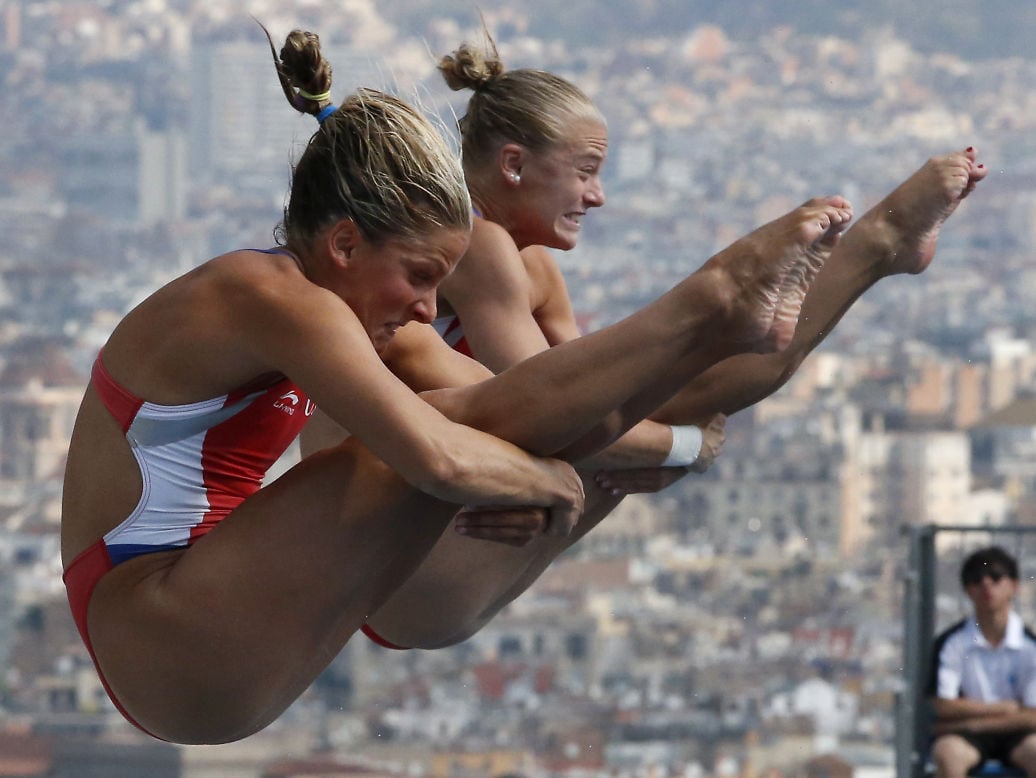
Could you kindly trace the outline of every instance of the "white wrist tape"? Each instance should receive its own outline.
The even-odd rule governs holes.
[[[703,434],[701,429],[694,425],[671,426],[673,442],[669,453],[661,467],[669,467],[688,466],[694,464],[701,452],[703,441]]]

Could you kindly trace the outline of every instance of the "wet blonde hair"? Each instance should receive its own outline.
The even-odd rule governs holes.
[[[533,151],[544,151],[565,141],[567,128],[575,120],[592,120],[605,124],[604,117],[586,94],[569,81],[546,71],[535,69],[505,70],[492,36],[485,30],[486,45],[480,49],[465,42],[454,52],[441,58],[438,67],[451,90],[471,89],[474,93],[468,103],[466,114],[459,122],[464,166],[469,172],[491,159],[495,151],[504,143],[513,142]]]
[[[292,244],[310,242],[323,228],[342,219],[351,219],[367,239],[377,243],[394,238],[419,241],[437,228],[472,229],[471,204],[459,159],[442,134],[416,110],[396,97],[373,89],[359,89],[322,120],[293,169],[291,191],[277,239]],[[294,29],[288,36],[279,56],[270,42],[279,79],[288,102],[298,111],[315,115],[328,105],[333,70],[320,51],[319,35]]]

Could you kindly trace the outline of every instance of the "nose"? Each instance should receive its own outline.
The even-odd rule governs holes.
[[[605,194],[603,185],[599,177],[595,177],[591,185],[586,193],[586,201],[589,207],[602,207],[605,203]]]
[[[437,313],[436,293],[433,291],[421,296],[413,305],[412,314],[414,320],[426,324],[430,324],[435,320]]]

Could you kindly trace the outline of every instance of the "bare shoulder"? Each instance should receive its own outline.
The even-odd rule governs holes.
[[[495,222],[477,217],[474,221],[468,253],[482,255],[500,257],[516,255],[518,251],[512,238],[505,228]]]
[[[334,293],[309,280],[291,256],[243,250],[230,253],[217,258],[208,263],[209,278],[206,293],[217,299],[212,302],[230,319],[228,326],[249,329],[254,325],[305,326],[319,326],[326,316],[336,320],[349,314],[348,306]]]
[[[256,298],[275,303],[284,298],[291,299],[300,294],[317,298],[330,293],[308,280],[294,258],[286,254],[265,252],[253,250],[238,250],[219,256],[200,267],[203,282],[212,286],[212,291],[221,294],[230,294],[237,298]]]
[[[441,285],[443,296],[456,307],[456,297],[484,295],[487,288],[494,289],[494,295],[509,293],[519,293],[523,296],[527,294],[529,280],[521,256],[510,235],[499,224],[476,218],[470,244],[454,271]]]
[[[538,297],[543,300],[560,291],[564,291],[566,287],[560,268],[553,254],[544,246],[534,245],[521,249],[520,256],[533,288],[538,291]]]
[[[184,403],[215,394],[270,371],[283,371],[279,363],[302,339],[332,328],[351,317],[348,307],[334,295],[307,280],[291,256],[244,250],[227,253],[208,261],[162,287],[130,312],[116,329],[105,348],[105,364],[130,389],[157,402]]]
[[[553,345],[579,337],[580,333],[572,307],[564,277],[553,253],[543,246],[530,246],[522,250],[521,255],[529,279],[531,308],[538,325],[549,343]]]
[[[524,265],[530,274],[560,274],[560,270],[554,256],[549,249],[540,245],[532,245],[521,250],[520,255]]]

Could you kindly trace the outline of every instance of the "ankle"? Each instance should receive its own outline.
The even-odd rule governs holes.
[[[896,274],[895,263],[900,247],[901,229],[880,206],[865,214],[857,224],[843,236],[823,271],[829,273],[836,268],[846,275],[846,282],[864,289],[885,277]]]

